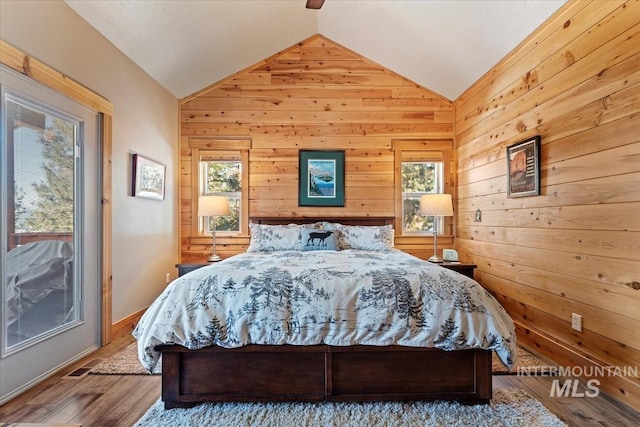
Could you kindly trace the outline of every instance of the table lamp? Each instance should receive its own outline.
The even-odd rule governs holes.
[[[439,216],[453,216],[452,198],[450,194],[426,194],[421,197],[420,202],[419,212],[421,215],[434,217],[433,227],[434,243],[434,255],[427,260],[431,262],[439,263],[443,262],[443,259],[437,256],[437,245],[438,223]]]
[[[217,217],[230,215],[229,198],[222,196],[202,196],[199,198],[198,211],[198,215],[202,217],[213,217],[213,228],[212,232],[213,240],[212,253],[207,262],[216,262],[222,260],[216,253],[216,221]]]

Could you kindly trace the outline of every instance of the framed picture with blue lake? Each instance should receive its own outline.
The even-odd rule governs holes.
[[[299,206],[319,206],[344,207],[344,171],[345,155],[344,151],[308,150],[299,150]]]

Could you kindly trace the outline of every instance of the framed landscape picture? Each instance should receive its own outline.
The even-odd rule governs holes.
[[[514,144],[507,147],[508,185],[508,197],[512,198],[536,195],[540,195],[540,136],[535,136],[531,138]]]
[[[345,156],[344,151],[299,150],[299,206],[344,206],[344,168]]]
[[[157,162],[138,154],[133,154],[133,169],[132,180],[133,184],[132,195],[135,197],[157,200],[163,200],[165,191],[165,165]]]

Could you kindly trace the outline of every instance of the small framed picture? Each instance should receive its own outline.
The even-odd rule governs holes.
[[[157,200],[163,200],[165,191],[165,175],[166,169],[165,165],[138,154],[133,154],[133,166],[132,183],[133,181],[132,195],[136,197]]]
[[[345,183],[344,172],[345,155],[344,151],[299,150],[299,206],[344,206],[344,187]]]
[[[512,198],[536,195],[540,195],[540,136],[535,136],[531,138],[509,146],[507,148],[508,184],[508,197]]]

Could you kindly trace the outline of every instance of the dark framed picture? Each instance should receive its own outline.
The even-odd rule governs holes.
[[[508,197],[512,198],[536,195],[540,195],[540,136],[535,136],[528,139],[509,146],[507,148],[508,184]]]
[[[165,175],[166,169],[165,165],[138,154],[133,154],[132,195],[136,197],[157,200],[163,200],[165,191]]]
[[[344,169],[345,155],[344,151],[299,150],[299,206],[344,206]]]

